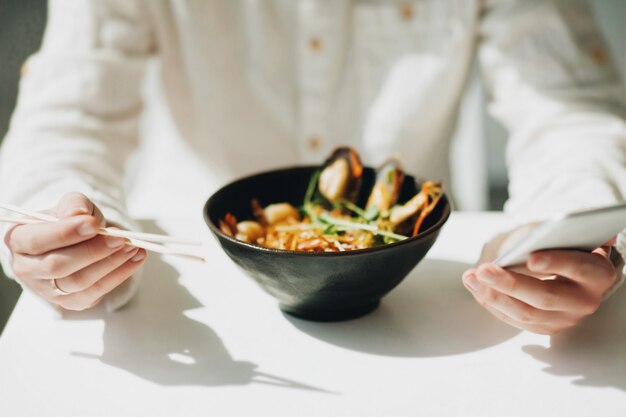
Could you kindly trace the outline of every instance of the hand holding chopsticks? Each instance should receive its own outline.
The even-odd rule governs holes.
[[[85,195],[78,193],[67,193],[61,197],[57,205],[49,211],[43,213],[0,202],[0,208],[23,215],[20,217],[0,217],[0,221],[22,225],[13,228],[6,234],[5,240],[11,253],[11,272],[22,284],[47,301],[68,310],[82,310],[92,307],[110,293],[119,288],[121,292],[109,299],[114,303],[134,288],[132,284],[122,288],[122,285],[133,277],[146,259],[146,250],[204,261],[201,244],[171,237],[123,230],[110,227],[103,227],[106,223],[102,212]]]
[[[103,235],[119,237],[126,239],[128,245],[130,245],[159,253],[177,256],[202,261],[206,261],[204,257],[199,250],[193,250],[189,248],[181,248],[180,246],[190,246],[200,249],[203,246],[201,242],[185,240],[164,235],[146,233],[122,230],[108,227],[98,229],[98,234]],[[26,216],[19,218],[0,216],[0,222],[5,222],[17,224],[34,224],[59,221],[56,217],[43,213],[19,207],[12,204],[0,202],[0,208]],[[171,244],[179,247],[165,246]]]

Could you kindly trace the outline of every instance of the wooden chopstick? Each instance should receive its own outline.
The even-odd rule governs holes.
[[[10,203],[0,202],[0,208],[17,213],[22,214],[28,217],[48,222],[56,221],[58,220],[56,217],[46,214],[32,210],[19,207]]]
[[[204,257],[200,254],[196,253],[186,250],[177,248],[173,248],[146,241],[131,238],[127,238],[128,243],[127,244],[162,254],[179,256],[202,261],[206,261]]]
[[[36,219],[24,218],[20,219],[3,216],[0,216],[0,222],[8,223],[25,224],[36,224],[43,223],[43,221]]]
[[[191,246],[201,246],[203,242],[193,241],[165,235],[154,234],[110,228],[99,228],[99,234],[120,237],[130,239],[136,239],[149,242],[179,244]]]
[[[172,255],[207,262],[202,254],[188,249],[169,247],[154,243],[177,244],[191,246],[202,246],[201,242],[188,240],[162,235],[130,231],[111,228],[102,228],[98,230],[98,234],[120,237],[128,240],[126,244],[163,254]],[[0,216],[0,222],[19,224],[33,224],[58,221],[56,217],[35,211],[22,208],[11,204],[0,202],[0,208],[28,216],[23,218],[16,218]]]

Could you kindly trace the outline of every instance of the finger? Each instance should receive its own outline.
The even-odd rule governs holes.
[[[68,276],[80,270],[109,256],[123,247],[125,242],[123,238],[107,236],[98,236],[85,242],[48,252],[39,256],[19,254],[13,257],[13,269],[16,275],[23,279],[43,279],[60,278]]]
[[[59,280],[49,279],[22,279],[22,282],[26,284],[29,288],[47,300],[55,304],[58,304],[62,297],[66,296],[63,289],[57,285]]]
[[[90,215],[96,218],[102,227],[106,225],[104,217],[99,209],[91,200],[81,193],[74,192],[66,194],[61,198],[54,211],[54,213],[59,219],[80,215]]]
[[[480,291],[480,286],[482,285],[475,276],[476,269],[466,271],[463,275],[463,282],[466,287],[472,295],[477,302],[496,318],[510,325],[519,329],[526,330],[528,326],[518,322],[512,319],[512,318],[488,305],[482,303],[482,300],[478,298],[476,294]]]
[[[97,219],[94,216],[83,215],[48,223],[30,224],[20,225],[12,229],[7,235],[7,243],[12,252],[30,255],[40,255],[53,250],[77,244],[92,238],[96,235],[100,226]]]
[[[71,310],[82,310],[90,307],[94,305],[107,294],[115,289],[134,274],[137,270],[144,262],[146,258],[146,250],[140,249],[134,257],[96,282],[90,287],[83,291],[72,294],[62,297],[59,303],[63,308]]]
[[[562,276],[579,283],[589,290],[600,293],[612,285],[616,278],[617,274],[615,269],[610,261],[606,256],[598,253],[592,253],[570,250],[552,250],[532,253],[527,263],[528,268],[532,271],[540,273],[548,273]]]
[[[58,288],[67,293],[74,293],[82,291],[90,287],[103,277],[107,275],[121,266],[136,255],[139,249],[135,247],[127,245],[123,250],[120,250],[107,257],[76,272],[66,277],[56,279],[56,284]]]
[[[50,280],[46,280],[32,279],[27,279],[17,276],[17,277],[22,285],[27,287],[35,293],[47,300],[57,305],[57,301],[59,294],[55,292],[52,286],[52,282]]]
[[[526,324],[520,323],[508,316],[488,305],[482,305],[488,312],[501,321],[521,330],[527,330],[528,327],[533,326]]]
[[[585,314],[592,314],[598,307],[599,301],[594,299],[580,286],[570,281],[544,280],[507,270],[492,264],[485,264],[477,269],[476,276],[481,283],[499,292],[514,298],[537,309],[552,311],[567,311]]]
[[[496,310],[503,315],[510,318],[509,323],[515,322],[519,328],[530,329],[548,328],[553,329],[560,329],[572,326],[578,321],[574,316],[561,312],[540,310],[480,283],[476,276],[471,275],[465,278],[464,282],[477,301],[486,308]]]
[[[521,323],[517,321],[495,309],[489,306],[482,306],[495,317],[511,326],[521,330],[524,330],[539,334],[548,335],[552,335],[557,333],[565,329],[567,327],[558,327],[553,325],[549,323],[540,324],[528,323]]]

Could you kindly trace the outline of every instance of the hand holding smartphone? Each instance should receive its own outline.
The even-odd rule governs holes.
[[[520,241],[513,244],[511,248],[493,262],[502,267],[506,267],[525,263],[531,253],[539,250],[556,249],[573,249],[590,251],[600,246],[626,228],[626,203],[618,204],[557,215],[540,223]]]

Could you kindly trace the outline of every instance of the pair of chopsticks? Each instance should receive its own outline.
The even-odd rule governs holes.
[[[189,248],[183,248],[171,246],[165,246],[170,244],[197,247],[201,247],[203,243],[162,235],[138,232],[116,229],[107,227],[98,229],[98,234],[102,235],[120,237],[126,239],[126,244],[163,254],[177,256],[206,262],[205,258],[199,251],[195,251]],[[0,202],[0,208],[5,210],[24,215],[26,217],[18,218],[0,216],[0,222],[19,224],[36,224],[46,222],[55,222],[59,219],[50,215],[27,209],[22,208],[8,203]]]

